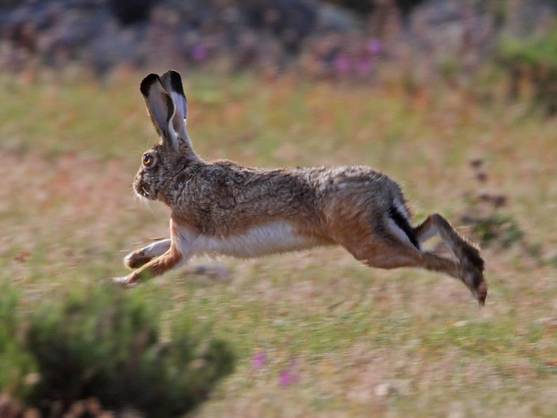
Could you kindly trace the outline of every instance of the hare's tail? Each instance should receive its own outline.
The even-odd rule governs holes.
[[[420,249],[419,244],[414,228],[410,225],[409,221],[405,215],[393,204],[389,209],[387,216],[396,226],[399,231],[397,231],[396,235],[400,235],[399,230],[403,233],[405,238],[415,247],[419,250]]]

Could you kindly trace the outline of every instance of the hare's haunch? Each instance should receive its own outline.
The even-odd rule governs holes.
[[[124,261],[127,266],[135,270],[127,276],[115,279],[125,285],[133,285],[144,279],[156,276],[184,263],[196,254],[220,254],[241,257],[252,257],[325,245],[341,245],[357,259],[373,267],[390,269],[400,267],[419,267],[448,274],[462,281],[482,305],[488,291],[483,276],[483,261],[477,249],[460,236],[441,215],[433,214],[417,227],[412,227],[410,214],[399,186],[386,175],[363,166],[264,170],[244,167],[228,161],[206,162],[199,158],[194,151],[186,128],[187,104],[178,72],[170,71],[161,76],[150,74],[142,82],[140,87],[153,123],[162,141],[143,154],[141,166],[134,180],[134,190],[141,197],[164,202],[171,209],[170,238],[158,241],[127,255]],[[457,261],[421,249],[421,244],[437,233],[453,253]]]

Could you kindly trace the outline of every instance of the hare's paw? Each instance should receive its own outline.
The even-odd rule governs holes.
[[[465,241],[462,246],[459,247],[458,254],[460,260],[461,272],[460,276],[463,281],[470,290],[481,306],[484,305],[487,295],[488,287],[483,274],[485,266],[484,261],[480,254],[479,250]]]
[[[483,272],[475,266],[465,264],[462,271],[461,276],[463,281],[477,300],[482,307],[485,303],[487,295],[487,284],[483,276]]]
[[[145,255],[144,251],[133,251],[125,256],[123,260],[124,265],[128,268],[133,270],[138,268],[142,266],[148,262],[153,258]]]
[[[125,288],[129,288],[133,287],[138,283],[128,276],[122,276],[120,277],[116,277],[112,279],[113,283]]]

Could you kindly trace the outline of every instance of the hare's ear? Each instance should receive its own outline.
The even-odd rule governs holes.
[[[187,141],[189,141],[186,128],[187,126],[187,100],[183,89],[181,77],[178,72],[171,70],[161,76],[162,85],[171,96],[176,110],[172,121],[174,129],[178,133],[180,137]]]
[[[162,139],[162,143],[171,147],[178,151],[178,136],[172,122],[174,116],[176,112],[174,103],[170,95],[164,88],[158,75],[154,74],[150,74],[143,79],[140,85],[140,90],[145,100],[147,108],[154,126]]]

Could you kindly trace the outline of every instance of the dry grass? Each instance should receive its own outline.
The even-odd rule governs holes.
[[[384,271],[365,269],[340,249],[325,249],[245,261],[222,259],[232,272],[229,280],[213,280],[175,272],[145,285],[155,294],[167,294],[169,317],[176,306],[185,304],[195,318],[212,323],[216,333],[230,341],[240,358],[238,369],[195,415],[200,417],[369,417],[557,416],[557,269],[512,249],[505,252],[485,252],[490,293],[486,308],[479,310],[463,285],[434,274],[413,270]],[[454,219],[463,209],[463,193],[477,187],[467,166],[470,158],[482,157],[489,167],[491,187],[509,196],[512,205],[505,210],[518,221],[530,241],[541,244],[544,260],[553,258],[557,244],[557,122],[529,115],[521,104],[480,103],[467,95],[452,91],[420,92],[410,97],[391,84],[378,89],[346,85],[310,84],[291,79],[270,82],[243,77],[224,79],[192,74],[187,83],[191,107],[190,125],[197,151],[208,158],[231,158],[251,166],[368,164],[387,172],[403,184],[418,220],[435,209]],[[121,258],[125,252],[155,237],[166,235],[167,210],[159,205],[144,206],[133,197],[130,184],[141,154],[154,137],[136,87],[139,76],[133,75],[100,86],[93,82],[27,83],[1,78],[0,141],[4,161],[0,197],[0,259],[2,266],[0,276],[21,288],[29,305],[39,298],[54,298],[74,285],[89,285],[122,273]]]

